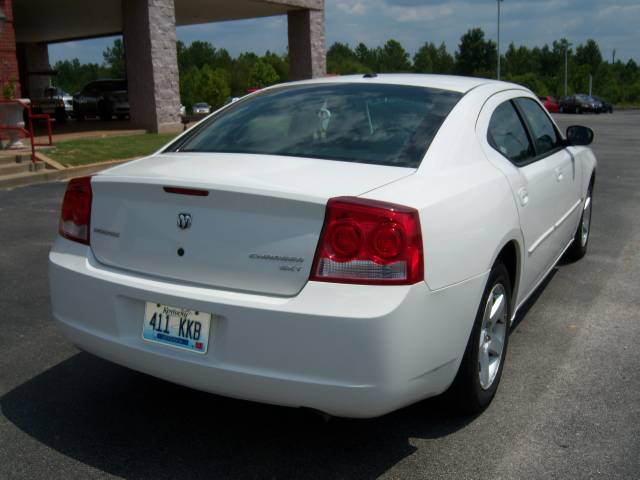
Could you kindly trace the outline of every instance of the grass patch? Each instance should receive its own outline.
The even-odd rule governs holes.
[[[53,148],[44,152],[47,156],[67,166],[74,166],[114,160],[118,160],[147,155],[151,154],[175,137],[177,133],[167,134],[143,134],[97,138],[87,138],[57,142]]]

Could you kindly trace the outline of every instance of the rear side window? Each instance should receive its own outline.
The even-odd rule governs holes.
[[[460,93],[421,87],[378,84],[345,84],[317,84],[286,87],[266,91],[251,98],[237,102],[215,117],[184,142],[170,148],[178,151],[265,154],[314,158],[417,168],[444,120],[461,97]]]
[[[537,155],[543,155],[560,147],[561,143],[560,138],[552,122],[539,104],[532,99],[528,98],[519,98],[515,101],[521,109],[530,128],[535,144]]]
[[[488,140],[492,147],[515,164],[519,166],[525,164],[535,156],[534,150],[526,130],[520,118],[511,101],[507,101],[498,106],[492,115],[489,126],[488,133]]]

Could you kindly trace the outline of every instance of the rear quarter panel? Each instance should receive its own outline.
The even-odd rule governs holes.
[[[474,89],[463,97],[444,122],[418,170],[412,175],[364,195],[371,198],[412,206],[419,209],[423,239],[425,263],[425,280],[431,290],[441,289],[485,273],[489,270],[502,247],[511,240],[522,240],[517,211],[509,184],[503,174],[486,159],[480,147],[475,133],[476,121],[484,100],[497,87],[493,85]]]

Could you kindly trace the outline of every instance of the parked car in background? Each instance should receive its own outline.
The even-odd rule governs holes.
[[[242,97],[229,97],[224,103],[224,105],[226,105],[237,102]]]
[[[490,403],[500,383],[512,321],[564,253],[577,260],[587,253],[596,159],[587,145],[594,139],[592,129],[571,125],[564,135],[533,94],[521,86],[483,79],[435,75],[356,75],[278,85],[229,105],[152,156],[70,181],[63,199],[59,232],[48,258],[53,317],[64,334],[78,347],[108,360],[179,384],[237,398],[318,410],[335,416],[374,417],[448,390],[461,411],[478,413]]]
[[[127,118],[130,113],[127,88],[127,84],[125,80],[117,79],[110,79],[106,80],[97,80],[89,83],[78,93],[73,96],[73,109],[77,120],[82,121],[88,116],[97,116],[103,120],[110,120],[115,116],[121,120]]]
[[[62,123],[66,121],[68,117],[73,116],[73,97],[59,88],[51,86],[44,89],[41,95],[31,99],[31,104],[32,112],[37,114],[41,113],[48,114],[58,122]]]
[[[209,104],[202,102],[193,105],[193,114],[196,115],[200,115],[207,114],[211,113],[211,108]]]
[[[554,97],[550,96],[544,96],[542,97],[538,97],[539,99],[543,104],[549,113],[557,113],[559,110],[559,104],[558,102]]]
[[[600,113],[602,107],[601,103],[597,101],[593,98],[585,94],[577,94],[565,97],[559,102],[559,112],[564,113],[575,113],[579,114],[586,113]]]
[[[601,104],[600,112],[603,113],[613,113],[613,105],[600,97],[596,96],[591,97]]]

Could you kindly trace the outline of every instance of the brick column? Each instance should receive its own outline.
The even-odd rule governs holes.
[[[6,16],[6,20],[0,35],[0,89],[7,82],[12,81],[16,81],[16,97],[21,97],[21,92],[19,82],[19,74],[16,47],[15,32],[13,22],[12,0],[0,0],[0,7]]]
[[[324,9],[314,10],[309,9],[292,11],[288,13],[288,33],[290,68],[289,80],[296,80],[319,77],[326,75],[325,32],[325,18]]]
[[[174,0],[123,0],[123,35],[126,57],[128,91],[132,123],[153,133],[180,128],[179,107],[180,103],[179,92],[179,82],[177,58]]]
[[[48,45],[41,43],[21,43],[22,48],[24,48],[23,56],[21,56],[21,62],[25,62],[24,69],[26,76],[23,80],[23,89],[25,94],[29,95],[31,99],[42,97],[45,88],[51,84],[51,77],[48,75],[29,75],[33,72],[45,72],[50,70],[48,50]]]

